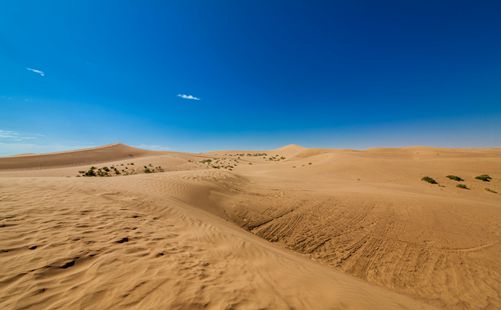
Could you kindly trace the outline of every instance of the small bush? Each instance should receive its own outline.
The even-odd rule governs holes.
[[[461,177],[453,175],[447,175],[447,179],[448,178],[452,180],[460,182],[465,180],[461,178]]]
[[[147,166],[144,166],[144,173],[153,173],[152,169],[151,171]]]
[[[97,175],[101,177],[108,176],[108,173],[100,169],[97,170]]]
[[[462,189],[466,189],[469,190],[469,188],[464,184],[458,184],[455,186]]]
[[[438,182],[432,178],[428,176],[423,177],[421,180],[427,182],[431,184],[438,184]]]
[[[489,175],[485,174],[477,176],[474,178],[485,182],[490,182],[491,178],[492,179]]]
[[[85,172],[84,176],[90,177],[94,177],[97,176],[95,170],[94,171],[95,167],[91,167],[87,172]]]
[[[493,190],[489,188],[485,188],[486,191],[497,194],[497,191]]]

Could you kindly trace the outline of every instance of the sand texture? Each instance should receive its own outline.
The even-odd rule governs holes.
[[[294,145],[267,151],[221,151],[202,154],[146,151],[120,144],[70,152],[0,158],[0,309],[412,309],[501,309],[501,149],[445,149],[421,147],[365,150],[309,149]],[[92,166],[101,169],[110,167],[109,176],[82,176]],[[474,178],[481,174],[492,176],[489,183]],[[420,181],[423,176],[433,177],[438,185]],[[464,179],[461,183],[450,179],[446,175],[456,175]],[[458,188],[456,184],[465,184],[469,189]]]

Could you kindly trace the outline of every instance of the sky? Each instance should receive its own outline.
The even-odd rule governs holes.
[[[501,1],[362,1],[258,1],[98,1],[88,0],[42,1],[4,0],[0,5],[0,155],[55,151],[121,142],[144,148],[199,152],[220,149],[270,149],[293,143],[308,147],[363,148],[421,145],[452,147],[501,147]]]

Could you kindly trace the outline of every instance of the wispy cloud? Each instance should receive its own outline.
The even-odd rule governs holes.
[[[47,137],[45,135],[33,133],[26,133],[10,130],[4,130],[0,129],[0,156],[8,156],[17,154],[32,153],[43,153],[79,149],[93,147],[93,144],[77,144],[52,141]]]
[[[13,142],[5,143],[0,140],[0,156],[9,156],[18,154],[39,153],[44,153],[64,151],[86,148],[93,147],[93,145],[77,145],[53,143],[47,143],[41,144],[26,142]]]
[[[191,100],[195,100],[197,101],[201,100],[200,98],[193,96],[189,94],[178,94],[177,96],[183,99]]]
[[[43,77],[45,76],[45,74],[42,70],[31,68],[27,68],[25,69],[34,73],[38,74]]]
[[[42,137],[42,135],[36,134],[32,134],[28,135],[19,133],[19,132],[8,130],[1,130],[0,128],[0,142],[6,142],[13,141],[17,142],[29,140],[34,140],[40,137]]]

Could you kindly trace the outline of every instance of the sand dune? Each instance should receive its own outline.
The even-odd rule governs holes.
[[[81,165],[106,162],[140,157],[144,156],[161,154],[166,152],[144,150],[132,147],[122,144],[112,144],[105,146],[80,150],[45,154],[26,154],[9,157],[0,157],[0,169],[39,169]]]
[[[48,308],[235,309],[495,309],[501,306],[501,149],[443,149],[419,147],[395,149],[373,149],[365,151],[302,148],[294,145],[270,151],[224,151],[205,154],[152,153],[118,145],[104,148],[99,154],[74,156],[38,155],[52,157],[42,169],[22,157],[0,158],[0,307],[5,309]],[[138,174],[110,177],[75,177],[81,169],[97,158],[107,166],[135,162]],[[165,172],[146,174],[138,172],[150,164],[165,167]],[[455,187],[457,182],[446,178],[451,174],[461,176],[470,190]],[[478,174],[488,174],[494,178],[489,183],[474,179]],[[425,174],[435,178],[440,185],[429,184],[420,180]]]

